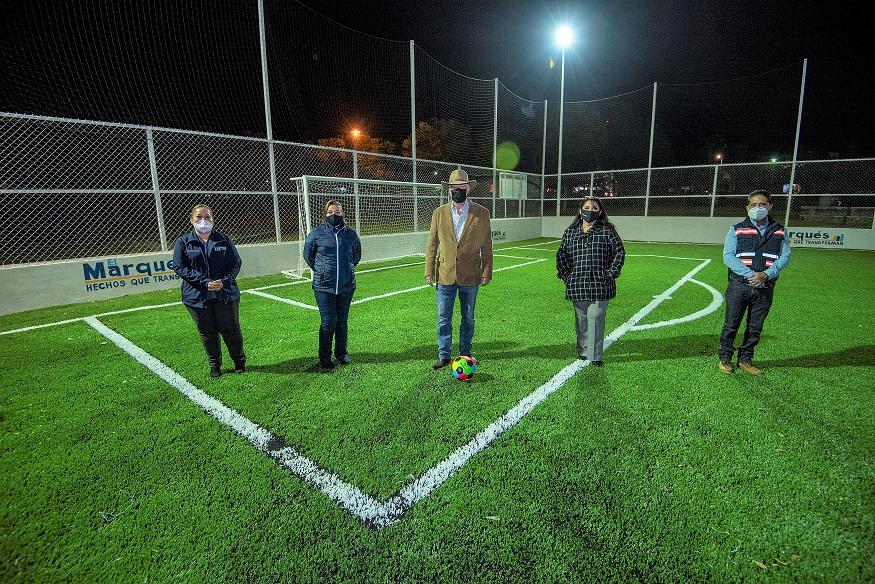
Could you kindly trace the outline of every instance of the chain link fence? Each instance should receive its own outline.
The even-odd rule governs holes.
[[[428,183],[431,187],[396,187],[327,180],[324,193],[311,184],[309,192],[341,201],[362,235],[425,231],[433,210],[447,200],[438,184],[459,167],[480,183],[470,199],[486,207],[497,219],[573,215],[588,195],[601,197],[612,216],[737,217],[743,215],[746,194],[758,188],[773,192],[773,214],[791,225],[872,229],[875,212],[875,158],[787,162],[646,168],[563,174],[562,193],[557,193],[557,174],[504,173],[493,168],[277,141],[273,142],[273,176],[269,140],[169,129],[0,113],[0,264],[9,265],[171,250],[174,239],[189,229],[189,212],[196,203],[211,205],[221,229],[242,245],[300,241],[303,222],[299,177],[306,175],[368,180]],[[502,176],[519,177],[523,194],[506,192]]]

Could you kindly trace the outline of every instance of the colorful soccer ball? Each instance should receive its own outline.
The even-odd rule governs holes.
[[[469,381],[473,379],[477,370],[477,361],[473,357],[467,356],[460,356],[452,361],[452,373],[455,378],[461,381]]]

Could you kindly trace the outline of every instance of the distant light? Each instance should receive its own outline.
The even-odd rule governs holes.
[[[778,159],[777,157],[773,157],[769,160],[773,163],[775,163],[779,160]]]
[[[558,46],[564,49],[573,44],[574,38],[574,34],[570,27],[566,25],[562,25],[556,31],[554,39]]]
[[[723,157],[722,153],[719,153],[715,155],[715,160],[720,161],[724,158]]]
[[[351,134],[354,139],[358,139],[361,135],[361,130],[357,129],[353,129],[352,131],[351,129]]]

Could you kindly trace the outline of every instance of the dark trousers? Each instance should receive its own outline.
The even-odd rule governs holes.
[[[225,304],[218,302],[205,302],[203,308],[186,307],[195,322],[202,342],[208,356],[208,360],[211,367],[220,367],[222,362],[222,356],[219,335],[223,339],[230,355],[234,362],[238,366],[245,364],[245,354],[243,350],[243,339],[239,319],[239,300]]]
[[[726,306],[725,319],[720,339],[719,357],[721,361],[731,362],[734,352],[735,338],[746,313],[747,322],[742,343],[738,349],[738,362],[752,362],[754,355],[754,349],[759,342],[764,322],[769,312],[773,297],[774,287],[755,288],[746,283],[731,279],[728,284],[725,299]]]
[[[332,339],[334,342],[334,353],[339,359],[348,353],[348,318],[353,292],[338,295],[326,292],[314,291],[321,318],[321,325],[319,331],[319,360],[326,363],[331,362]]]

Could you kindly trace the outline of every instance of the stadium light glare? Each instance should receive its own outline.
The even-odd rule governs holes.
[[[573,44],[574,36],[572,29],[566,25],[562,25],[555,32],[554,38],[557,45],[564,50]]]

